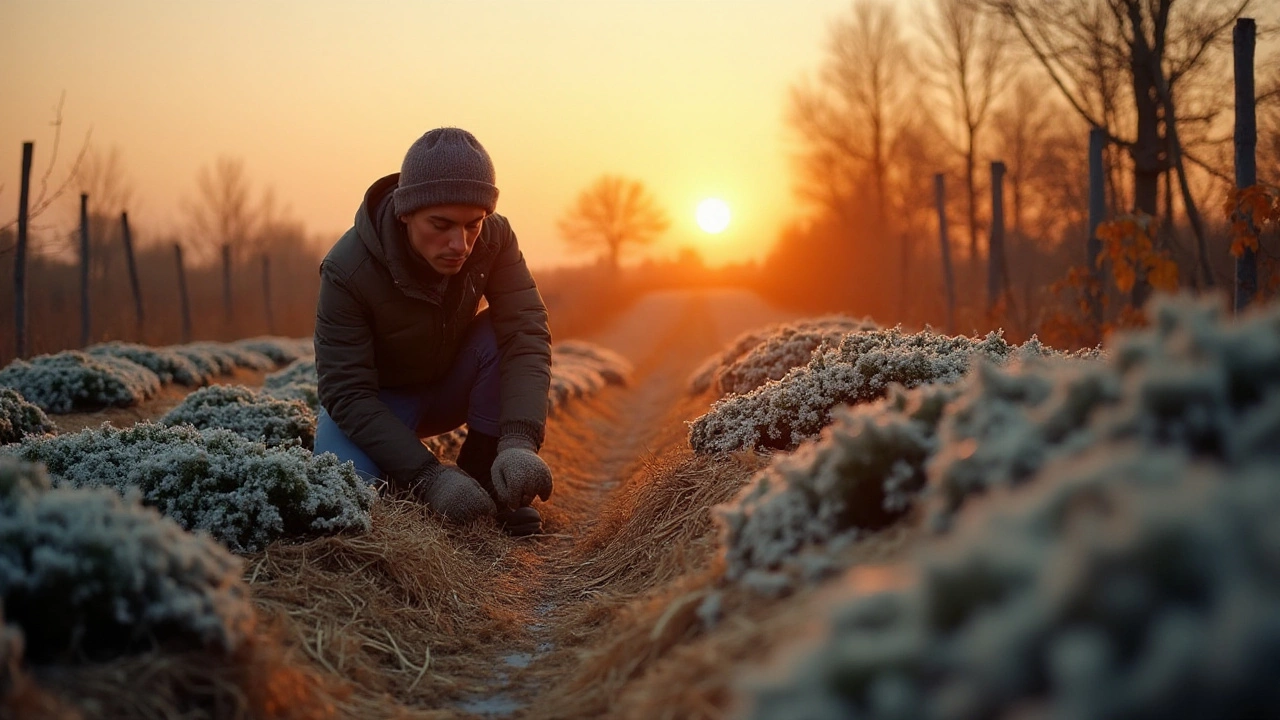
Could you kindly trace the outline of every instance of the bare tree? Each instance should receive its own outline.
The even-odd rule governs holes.
[[[857,0],[848,15],[832,24],[827,43],[827,55],[816,82],[794,86],[790,95],[789,122],[802,140],[800,193],[818,201],[822,207],[847,215],[867,176],[874,196],[870,204],[878,227],[886,220],[891,156],[897,135],[897,114],[908,92],[908,49],[902,37],[893,4],[875,0]]]
[[[1043,140],[1054,124],[1056,107],[1042,91],[1042,80],[1025,73],[1013,86],[1006,102],[994,113],[992,128],[995,138],[994,148],[997,156],[1006,163],[1008,170],[1006,177],[1010,187],[1010,205],[1014,238],[1023,236],[1027,207],[1027,186],[1029,178],[1035,169],[1038,157],[1043,151]]]
[[[220,156],[211,167],[206,165],[198,171],[197,182],[199,194],[196,200],[187,204],[196,235],[202,242],[203,255],[211,258],[224,246],[230,246],[234,260],[242,260],[252,255],[261,218],[260,210],[254,206],[243,160],[228,156]]]
[[[934,81],[944,92],[961,137],[957,150],[963,156],[966,191],[970,262],[975,265],[979,259],[979,242],[977,186],[978,141],[994,103],[1011,78],[1014,65],[1009,62],[1010,40],[1004,25],[997,17],[985,13],[974,0],[934,0],[934,12],[926,31],[932,47],[927,63]]]
[[[583,250],[602,249],[611,269],[617,271],[624,246],[649,244],[671,225],[667,214],[641,182],[614,175],[604,175],[579,194],[575,202],[558,221],[560,232],[571,248]]]
[[[1183,204],[1197,233],[1199,269],[1203,283],[1214,282],[1208,268],[1204,232],[1185,172],[1184,160],[1189,158],[1179,133],[1179,107],[1190,78],[1210,63],[1233,21],[1249,8],[1253,0],[1063,0],[1054,3],[1038,0],[981,0],[1008,20],[1074,109],[1092,125],[1106,129],[1111,142],[1126,149],[1132,162],[1133,209],[1156,216],[1161,175],[1171,170],[1177,171]],[[1126,102],[1132,118],[1130,127],[1121,127],[1090,103],[1092,75],[1090,62],[1098,57],[1123,69],[1131,91]],[[1149,291],[1144,282],[1135,283],[1133,302],[1140,305]],[[1212,121],[1212,106],[1192,115],[1199,121]]]

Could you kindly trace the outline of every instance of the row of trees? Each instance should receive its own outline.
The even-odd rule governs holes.
[[[845,309],[895,321],[942,323],[941,274],[931,187],[934,173],[945,172],[953,192],[947,210],[959,228],[955,242],[962,329],[1001,324],[1026,334],[1062,307],[1050,290],[1070,266],[1083,264],[1086,234],[1087,138],[1091,125],[1107,131],[1108,215],[1135,213],[1158,219],[1157,246],[1176,260],[1183,285],[1210,289],[1230,284],[1229,234],[1225,217],[1202,210],[1230,184],[1230,28],[1252,5],[1251,0],[933,0],[920,28],[904,28],[895,5],[881,0],[859,0],[830,29],[826,58],[817,74],[793,87],[788,116],[797,141],[796,189],[810,211],[784,234],[768,262],[774,295],[810,309]],[[1010,288],[1000,318],[987,317],[982,294],[989,217],[984,176],[989,160],[1002,160],[1008,168]],[[1260,180],[1280,181],[1280,77],[1275,63],[1260,62]],[[1141,304],[1149,287],[1140,276],[1127,300]]]

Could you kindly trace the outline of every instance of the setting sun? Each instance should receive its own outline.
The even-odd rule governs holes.
[[[704,231],[711,234],[717,234],[723,231],[729,224],[731,215],[729,207],[723,200],[716,198],[708,198],[699,203],[696,212],[697,225]]]

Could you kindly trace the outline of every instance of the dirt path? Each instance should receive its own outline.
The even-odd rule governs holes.
[[[618,352],[632,362],[634,369],[628,388],[612,390],[586,407],[551,420],[543,453],[557,473],[557,494],[543,510],[549,536],[529,544],[526,565],[516,564],[521,575],[510,584],[527,588],[527,596],[514,600],[513,605],[533,608],[522,644],[496,649],[491,660],[492,676],[476,679],[489,689],[455,704],[456,710],[486,718],[513,717],[536,707],[548,675],[527,671],[542,661],[564,663],[564,676],[572,671],[572,653],[558,653],[553,640],[578,603],[591,601],[592,595],[568,596],[564,590],[592,559],[582,546],[611,496],[627,478],[645,471],[645,464],[674,444],[684,441],[690,403],[685,402],[688,377],[698,365],[743,331],[790,318],[747,292],[717,291],[660,293],[646,298],[592,341]]]

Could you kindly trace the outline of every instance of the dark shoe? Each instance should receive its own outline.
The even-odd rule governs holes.
[[[496,519],[500,528],[510,536],[524,536],[542,533],[542,524],[540,514],[536,509],[530,506],[525,506],[513,510],[499,509],[496,515]]]

